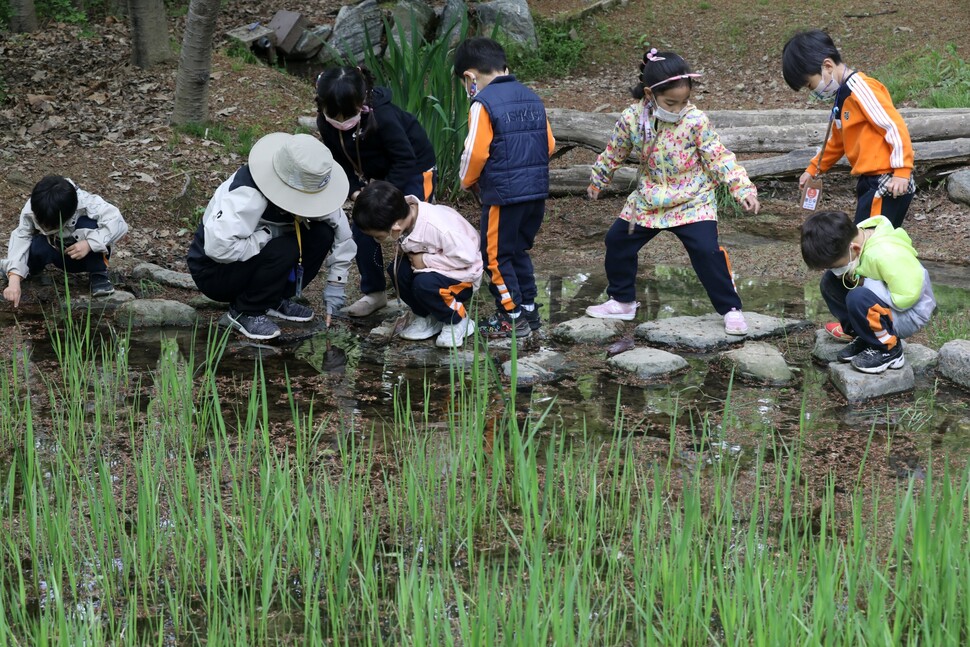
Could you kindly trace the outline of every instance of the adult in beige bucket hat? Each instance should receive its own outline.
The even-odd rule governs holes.
[[[198,288],[211,299],[230,303],[229,312],[219,321],[253,339],[262,340],[276,338],[281,332],[274,320],[311,321],[315,315],[309,307],[294,300],[327,262],[327,284],[323,292],[328,316],[343,305],[347,274],[356,253],[348,219],[341,208],[348,191],[348,178],[325,145],[310,135],[274,133],[262,137],[253,147],[247,163],[220,185],[210,200],[187,256],[188,266]]]

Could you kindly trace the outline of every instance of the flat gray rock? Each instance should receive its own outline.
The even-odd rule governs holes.
[[[115,320],[126,324],[130,322],[133,327],[150,327],[173,326],[189,327],[194,325],[198,320],[199,316],[195,309],[188,305],[178,301],[163,299],[139,299],[122,304],[114,313]]]
[[[663,350],[651,348],[638,348],[618,354],[607,360],[608,365],[626,372],[633,373],[642,379],[648,379],[665,375],[678,371],[688,366],[687,361],[681,357]]]
[[[878,374],[868,374],[856,370],[848,363],[833,362],[829,365],[831,380],[838,390],[851,402],[859,402],[887,395],[909,391],[915,387],[915,377],[912,367],[906,364],[900,369],[890,369]]]
[[[167,269],[152,263],[140,263],[133,269],[131,274],[135,279],[144,280],[149,280],[159,284],[183,289],[196,290],[198,289],[191,275],[190,274]]]
[[[792,381],[794,375],[785,360],[781,352],[772,345],[762,342],[747,342],[740,348],[722,352],[720,358],[726,367],[733,370],[736,377],[778,385],[786,384]]]
[[[836,361],[838,353],[846,346],[846,343],[835,339],[823,329],[818,329],[815,334],[816,339],[812,354],[813,358],[825,364]]]
[[[516,369],[516,381],[518,385],[528,385],[538,383],[554,381],[560,376],[567,365],[565,355],[549,350],[543,350],[534,354],[517,358]],[[509,359],[502,364],[503,374],[507,377],[512,377],[512,363]]]
[[[939,351],[939,362],[938,369],[940,374],[957,384],[970,390],[970,340],[953,340],[943,345]]]
[[[552,331],[552,336],[555,340],[566,343],[604,343],[613,339],[623,329],[623,321],[608,319],[600,319],[589,317],[581,317],[558,324]]]
[[[938,366],[938,352],[930,348],[920,344],[904,342],[904,353],[906,364],[911,366],[915,374],[920,375],[932,372]]]
[[[749,330],[746,336],[727,335],[724,331],[723,316],[716,314],[697,316],[682,316],[646,322],[638,326],[635,330],[636,337],[652,343],[701,350],[706,350],[746,341],[787,334],[808,326],[809,322],[802,320],[784,319],[747,311],[744,314]]]

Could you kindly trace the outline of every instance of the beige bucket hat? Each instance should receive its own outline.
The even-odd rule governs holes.
[[[252,176],[260,192],[272,203],[289,213],[309,219],[321,218],[333,212],[345,202],[348,196],[349,182],[345,172],[334,160],[331,152],[321,141],[308,134],[271,133],[258,140],[251,150],[248,161]]]

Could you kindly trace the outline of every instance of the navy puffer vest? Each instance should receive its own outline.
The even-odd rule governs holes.
[[[493,130],[493,135],[488,158],[478,183],[484,205],[506,205],[547,198],[549,186],[549,155],[546,112],[541,98],[510,75],[497,77],[472,99],[481,103],[489,114]]]

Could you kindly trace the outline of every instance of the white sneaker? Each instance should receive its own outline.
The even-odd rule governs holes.
[[[353,304],[341,310],[351,317],[365,317],[383,308],[387,305],[387,298],[384,292],[366,294]]]
[[[729,335],[746,335],[748,331],[748,327],[741,310],[733,309],[724,315],[724,323],[725,333]]]
[[[605,319],[615,319],[627,321],[634,319],[639,305],[639,302],[622,303],[610,298],[609,300],[602,304],[587,307],[585,313],[591,317]]]
[[[467,317],[456,323],[452,324],[443,325],[440,333],[436,340],[436,346],[443,348],[459,348],[463,346],[465,338],[474,334],[476,328],[475,322]]]
[[[400,337],[407,340],[417,341],[428,339],[442,331],[443,324],[431,315],[424,317],[415,317],[400,333]]]

